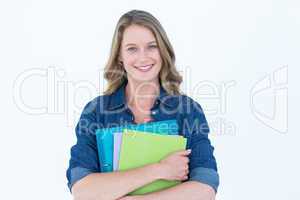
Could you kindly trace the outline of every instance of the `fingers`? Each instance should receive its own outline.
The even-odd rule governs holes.
[[[182,178],[187,177],[189,173],[189,169],[187,169],[189,168],[185,169],[181,172],[180,177]]]
[[[189,158],[187,157],[185,157],[184,160],[187,165],[189,162]]]
[[[187,149],[189,150],[184,150],[176,152],[178,155],[186,156],[190,154],[191,153],[191,149]]]
[[[188,176],[187,175],[182,177],[181,176],[180,180],[183,181],[188,179]]]
[[[187,170],[189,169],[185,170],[185,174],[188,175],[189,174],[189,170]]]
[[[183,180],[189,179],[188,178],[189,170],[185,170],[185,175],[184,173]]]
[[[184,171],[184,175],[187,175],[189,173],[189,169],[187,168],[185,168]]]

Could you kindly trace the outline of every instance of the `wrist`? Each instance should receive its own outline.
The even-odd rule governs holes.
[[[154,163],[150,165],[151,169],[150,170],[152,174],[153,174],[155,179],[163,179],[163,174],[161,168],[161,164],[159,163]]]

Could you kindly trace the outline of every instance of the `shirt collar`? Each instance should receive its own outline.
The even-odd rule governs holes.
[[[125,90],[127,83],[127,81],[125,81],[115,92],[110,95],[110,101],[108,107],[109,110],[113,110],[121,107],[126,105],[126,101]],[[162,103],[167,106],[172,107],[173,105],[172,101],[169,100],[171,99],[166,97],[171,97],[161,85],[160,86],[160,91],[159,95],[156,100]]]

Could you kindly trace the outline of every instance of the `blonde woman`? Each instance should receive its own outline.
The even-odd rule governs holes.
[[[119,20],[113,37],[110,55],[106,66],[104,75],[109,84],[104,94],[94,99],[85,106],[76,128],[77,143],[71,148],[71,157],[67,171],[68,185],[73,195],[75,200],[132,200],[136,199],[153,200],[210,200],[215,198],[219,183],[216,160],[213,154],[213,148],[208,137],[209,128],[201,106],[191,98],[183,94],[179,89],[182,79],[175,66],[175,55],[171,44],[164,30],[158,20],[148,12],[137,10],[133,10],[124,14]],[[179,126],[179,134],[187,138],[187,150],[179,151],[169,155],[159,162],[126,171],[117,171],[106,173],[101,173],[96,144],[95,129],[103,127],[108,127],[130,123],[136,124],[166,120],[175,118]],[[138,196],[127,196],[127,194],[142,186],[159,179],[172,180],[179,180],[183,182],[179,185],[160,191]]]

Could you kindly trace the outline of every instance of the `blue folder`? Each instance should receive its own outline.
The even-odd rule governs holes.
[[[151,122],[139,124],[129,124],[125,126],[117,126],[117,127],[97,129],[96,132],[96,136],[97,144],[99,159],[101,170],[101,172],[112,172],[113,170],[113,155],[114,143],[113,145],[114,137],[114,133],[119,132],[123,132],[124,129],[134,130],[139,131],[159,134],[176,135],[178,135],[178,125],[176,120],[165,120],[163,121]]]

